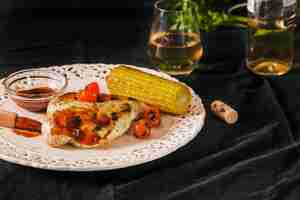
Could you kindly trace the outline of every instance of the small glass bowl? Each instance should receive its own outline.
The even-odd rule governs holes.
[[[30,111],[36,112],[45,111],[47,107],[50,100],[55,96],[59,95],[63,93],[67,85],[67,80],[66,76],[57,72],[51,70],[45,69],[26,69],[14,73],[8,76],[3,82],[6,91],[11,99],[19,106]]]

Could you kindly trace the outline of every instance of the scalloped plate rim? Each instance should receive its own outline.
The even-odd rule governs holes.
[[[62,166],[56,165],[56,166],[44,164],[39,164],[38,162],[30,161],[20,158],[14,157],[7,155],[3,152],[0,152],[0,159],[8,161],[8,162],[17,164],[28,167],[43,169],[47,170],[64,171],[104,171],[108,170],[121,169],[140,165],[148,163],[166,156],[177,151],[180,148],[186,145],[194,139],[199,133],[204,126],[206,114],[205,109],[200,97],[189,87],[193,94],[193,99],[198,98],[202,112],[200,117],[199,125],[195,126],[194,124],[193,129],[189,132],[193,132],[193,136],[184,142],[177,146],[173,146],[169,149],[163,149],[165,150],[156,156],[148,157],[145,159],[139,159],[134,162],[133,161],[126,163],[120,163],[117,167],[113,165],[114,166],[103,166],[99,167],[95,166],[94,167],[88,166],[83,168],[81,167],[76,167],[72,166],[72,167],[65,165],[60,165]],[[79,68],[83,66],[107,66],[109,69],[117,65],[124,65],[122,64],[106,64],[100,63],[90,64],[79,63],[75,64],[67,65],[44,67],[40,68],[51,68],[60,67],[58,68],[67,67],[73,67],[77,65]],[[178,80],[162,72],[156,71],[152,69],[138,67],[136,66],[123,64],[138,69],[165,77],[168,79],[170,79],[178,81]],[[2,142],[0,142],[0,149],[2,149]],[[2,95],[3,97],[4,92],[2,87]],[[2,130],[3,132],[4,129],[0,129],[0,135]],[[37,153],[35,152],[31,152],[32,154]],[[0,137],[2,141],[4,140]],[[8,145],[13,145],[12,143]],[[185,85],[184,83],[180,82],[181,83]],[[1,99],[0,104],[1,106]],[[0,92],[1,94],[1,89]]]

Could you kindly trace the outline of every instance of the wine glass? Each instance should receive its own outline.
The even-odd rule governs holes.
[[[203,56],[203,50],[196,13],[197,11],[197,5],[192,1],[188,0],[184,1],[172,0],[159,0],[154,5],[154,17],[148,43],[149,51],[149,55],[154,65],[158,67],[158,69],[172,75],[183,75],[190,74],[197,63]]]

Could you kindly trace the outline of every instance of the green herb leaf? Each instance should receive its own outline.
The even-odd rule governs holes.
[[[207,32],[215,30],[220,25],[228,24],[230,21],[233,22],[232,16],[228,15],[221,9],[222,5],[231,4],[236,3],[232,0],[222,0],[224,1],[216,0],[180,0],[174,5],[174,9],[179,9],[183,11],[183,15],[177,18],[173,27],[172,28],[176,29],[192,31],[191,30],[199,29],[199,28],[203,31]],[[194,23],[196,19],[197,23]]]

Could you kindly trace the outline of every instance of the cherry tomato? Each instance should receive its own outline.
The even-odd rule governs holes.
[[[99,140],[99,138],[96,134],[92,133],[87,133],[85,132],[82,137],[80,141],[81,144],[90,145],[96,144]]]
[[[134,121],[133,128],[133,134],[138,138],[145,138],[149,136],[151,132],[151,130],[147,125],[145,120],[143,119],[140,120],[135,122]]]
[[[86,102],[90,101],[89,97],[84,90],[80,92],[78,96],[78,99],[81,101],[88,101]]]
[[[62,112],[58,112],[54,114],[54,121],[57,126],[63,128],[63,127],[67,127],[68,121],[71,115],[71,113],[67,111],[60,111]]]
[[[97,82],[93,82],[89,84],[88,84],[85,89],[85,91],[86,91],[90,94],[96,94],[98,96],[100,94],[100,90],[99,86]]]
[[[85,124],[84,127],[81,127],[81,137],[79,138],[79,142],[82,144],[90,145],[95,144],[99,141],[99,137],[97,135],[93,130],[95,129],[96,125],[97,124],[90,123],[89,124]]]
[[[161,121],[160,110],[158,108],[152,107],[147,107],[144,112],[144,117],[148,126],[152,128],[153,127],[157,127],[159,126]]]
[[[106,126],[110,124],[111,122],[111,118],[105,114],[97,114],[97,120],[96,118],[97,124],[99,124],[101,126]]]
[[[66,128],[57,127],[53,127],[51,130],[51,134],[54,135],[65,135],[70,136],[72,135],[72,131]]]
[[[79,97],[78,97],[80,101],[95,102],[96,102],[98,97],[100,94],[100,90],[98,84],[95,82],[93,82],[89,84],[85,87],[85,89],[79,93]]]

